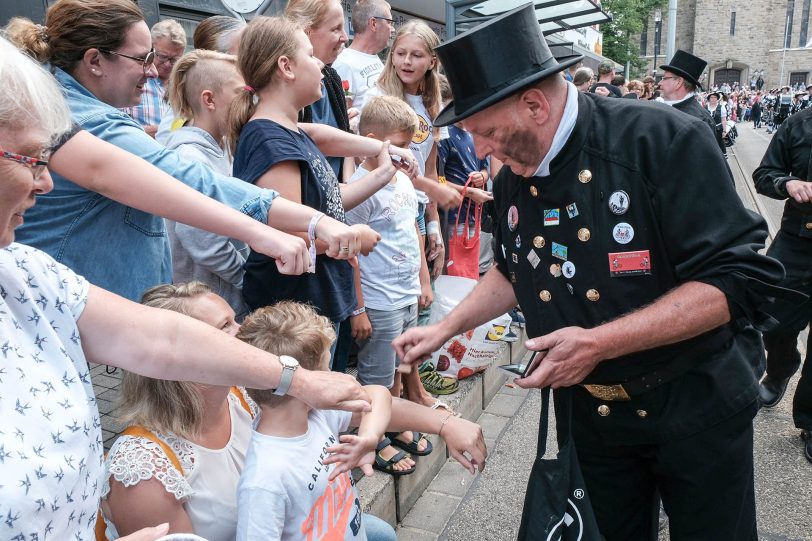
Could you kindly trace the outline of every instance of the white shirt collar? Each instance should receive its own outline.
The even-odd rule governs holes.
[[[536,170],[533,175],[542,177],[550,175],[550,164],[554,158],[558,155],[570,136],[575,126],[578,114],[578,89],[571,83],[567,81],[567,99],[561,119],[554,136],[549,151]]]
[[[664,100],[664,103],[668,105],[672,106],[676,104],[681,103],[690,99],[694,98],[695,94],[695,92],[689,92],[684,98],[676,100]]]

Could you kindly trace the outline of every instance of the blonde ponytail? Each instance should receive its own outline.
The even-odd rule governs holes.
[[[13,17],[3,30],[4,36],[21,50],[29,55],[41,63],[46,62],[50,55],[50,49],[46,27],[35,23],[28,19],[19,17]]]

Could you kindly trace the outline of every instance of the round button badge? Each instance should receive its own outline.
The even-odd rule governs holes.
[[[608,205],[611,212],[616,215],[623,215],[629,210],[629,196],[625,191],[619,190],[611,194],[608,201]]]
[[[575,274],[576,269],[574,264],[570,261],[566,261],[561,267],[561,271],[564,277],[569,279],[572,278]]]
[[[634,235],[634,231],[633,227],[629,223],[621,222],[614,226],[612,234],[615,241],[621,244],[627,244],[633,239]]]
[[[507,220],[508,226],[511,232],[515,231],[518,225],[519,221],[519,217],[517,207],[514,205],[509,208]]]

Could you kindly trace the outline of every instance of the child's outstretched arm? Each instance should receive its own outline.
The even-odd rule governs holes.
[[[473,474],[476,469],[483,470],[485,466],[487,452],[481,427],[477,424],[458,417],[444,409],[434,409],[406,400],[393,397],[391,421],[388,428],[389,431],[398,431],[410,430],[441,435],[448,447],[450,455]]]
[[[366,392],[371,405],[371,411],[363,414],[353,414],[350,426],[359,426],[358,435],[345,434],[340,437],[340,443],[326,449],[331,454],[324,460],[324,464],[336,464],[328,479],[331,480],[343,473],[349,471],[358,465],[366,476],[373,475],[372,465],[376,447],[390,423],[392,398],[389,390],[382,386],[376,385],[368,385],[363,387]]]

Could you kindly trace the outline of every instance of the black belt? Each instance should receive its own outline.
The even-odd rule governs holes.
[[[689,353],[690,357],[686,359],[684,355],[677,355],[666,364],[638,378],[618,384],[607,385],[601,384],[580,384],[584,389],[595,398],[606,401],[629,401],[632,397],[652,390],[668,382],[685,373],[701,361],[705,353],[718,348],[728,342],[734,335],[731,324],[727,324],[697,344],[692,346]]]

